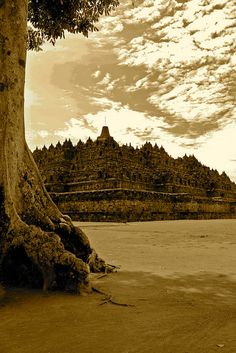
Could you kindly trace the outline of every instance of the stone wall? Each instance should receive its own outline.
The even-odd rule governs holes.
[[[220,174],[217,170],[211,169],[203,165],[193,156],[187,156],[176,158],[170,157],[163,147],[153,146],[148,142],[139,148],[135,148],[130,145],[120,145],[110,136],[108,128],[97,140],[93,141],[89,138],[84,144],[81,140],[74,147],[69,139],[62,144],[52,145],[48,148],[36,149],[34,153],[34,157],[43,178],[46,187],[63,213],[69,214],[74,220],[111,221],[129,221],[171,219],[187,219],[230,218],[235,217],[236,186],[224,172]]]
[[[236,201],[236,186],[225,173],[219,174],[218,171],[211,169],[203,165],[193,156],[185,156],[181,158],[174,158],[168,155],[163,147],[153,146],[149,143],[145,143],[142,147],[136,148],[126,145],[121,146],[111,137],[102,142],[98,140],[94,141],[90,139],[85,143],[79,141],[75,147],[70,141],[65,141],[62,146],[59,142],[55,147],[51,145],[48,149],[45,146],[42,150],[36,149],[34,152],[34,157],[49,192],[68,192],[90,190],[126,188],[140,190],[150,190],[167,193],[186,192],[195,196],[207,196],[234,197]]]
[[[232,199],[197,197],[184,193],[169,194],[165,193],[119,189],[114,190],[110,190],[86,192],[50,193],[53,199],[63,213],[70,215],[73,220],[88,221],[114,221],[118,222],[135,221],[161,220],[178,219],[196,219],[231,218],[236,218],[236,201]]]

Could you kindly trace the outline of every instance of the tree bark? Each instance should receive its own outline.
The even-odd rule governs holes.
[[[47,193],[34,160],[25,140],[24,115],[24,93],[27,27],[27,0],[0,0],[0,280],[6,283],[17,285],[41,286],[45,289],[52,288],[66,289],[76,291],[88,286],[88,275],[90,270],[101,271],[105,269],[105,264],[92,249],[86,236],[79,228],[74,227],[69,217],[62,215]]]

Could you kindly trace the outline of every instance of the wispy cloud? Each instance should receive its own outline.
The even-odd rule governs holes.
[[[50,61],[44,83],[48,88],[47,93],[40,89],[41,108],[35,104],[31,109],[34,116],[44,116],[56,106],[48,131],[52,133],[56,131],[56,137],[61,138],[69,134],[74,138],[87,137],[90,133],[94,139],[105,114],[116,125],[117,139],[130,138],[134,144],[149,140],[155,142],[159,139],[165,142],[166,147],[178,152],[199,150],[215,137],[224,139],[229,134],[218,134],[235,123],[236,59],[236,4],[230,0],[124,0],[111,17],[104,18],[100,23],[100,32],[91,34],[88,40],[71,38],[59,44],[59,50],[38,54],[42,61],[48,55]],[[33,126],[41,131],[46,129],[41,120],[41,125],[33,119]]]
[[[132,110],[145,113],[156,117],[157,121],[162,119],[166,122],[165,130],[176,137],[188,139],[195,139],[197,144],[197,138],[218,130],[235,119],[235,97],[234,93],[236,77],[234,69],[235,60],[234,49],[235,45],[234,10],[233,3],[228,1],[208,0],[163,0],[159,2],[152,0],[134,2],[134,7],[130,2],[124,3],[114,16],[106,18],[102,21],[100,33],[92,35],[88,53],[84,58],[84,62],[69,62],[55,66],[52,78],[52,83],[58,86],[62,83],[58,72],[63,71],[68,77],[66,84],[73,98],[78,104],[78,114],[95,113],[108,107],[105,99],[116,102],[122,106],[128,106]],[[104,105],[101,104],[103,98]]]
[[[142,24],[145,17],[147,26],[141,36],[137,36],[126,42],[118,52],[119,65],[131,67],[146,67],[146,75],[142,79],[145,85],[140,85],[140,80],[127,89],[130,93],[136,91],[141,87],[145,90],[149,89],[147,100],[151,104],[166,117],[170,133],[191,138],[195,138],[219,129],[235,119],[235,97],[233,93],[235,89],[234,53],[235,45],[235,18],[232,13],[236,12],[232,2],[221,1],[201,1],[197,0],[177,1],[161,1],[160,2],[146,1],[136,9],[126,11],[123,22],[135,25]],[[154,77],[156,77],[156,85],[152,84],[155,82]]]

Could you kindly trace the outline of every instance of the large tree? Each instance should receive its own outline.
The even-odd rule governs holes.
[[[0,0],[0,281],[16,285],[42,286],[45,290],[52,287],[79,291],[83,287],[88,285],[88,275],[90,271],[99,271],[105,269],[105,264],[91,247],[86,235],[78,228],[74,227],[69,217],[61,214],[47,193],[34,160],[25,140],[24,117],[24,92],[26,53],[27,48],[37,48],[45,40],[55,43],[56,39],[63,37],[65,32],[80,33],[87,36],[89,31],[97,30],[95,25],[101,15],[107,15],[118,4],[118,0]]]

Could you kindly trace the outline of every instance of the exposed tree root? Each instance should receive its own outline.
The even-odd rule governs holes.
[[[113,300],[112,297],[113,296],[108,296],[104,298],[102,303],[99,304],[101,305],[109,303],[119,306],[128,307],[135,307],[135,305],[131,304],[123,303],[119,303]]]
[[[135,305],[131,304],[124,303],[120,303],[114,300],[112,296],[112,295],[106,293],[98,289],[93,286],[92,287],[92,291],[93,291],[104,296],[104,298],[103,298],[101,303],[98,305],[102,305],[110,303],[114,305],[125,307],[135,307]]]
[[[68,290],[66,291],[80,292],[89,288],[88,275],[90,271],[95,272],[105,271],[107,268],[104,261],[99,258],[96,253],[90,246],[87,238],[81,230],[68,223],[59,224],[56,232],[45,231],[38,227],[20,222],[8,231],[5,241],[1,245],[1,279],[5,283],[22,286],[29,285],[35,287],[43,287],[44,290],[53,289]]]
[[[80,292],[85,289],[89,289],[88,275],[90,271],[96,272],[109,271],[110,267],[105,265],[104,261],[100,259],[92,248],[86,235],[78,228],[74,227],[69,217],[63,215],[53,202],[46,190],[32,155],[25,141],[24,110],[24,87],[25,77],[27,14],[27,0],[0,1],[0,137],[0,283],[18,286],[26,286],[46,289],[59,289]]]
[[[107,264],[107,266],[113,269],[111,272],[120,268],[119,266],[110,264]]]
[[[108,276],[108,274],[106,273],[102,275],[97,277],[96,280],[97,278],[97,280]]]
[[[45,290],[56,289],[77,292],[90,290],[88,276],[89,272],[110,272],[113,268],[104,262],[91,247],[88,239],[81,229],[74,226],[70,218],[60,212],[49,196],[43,184],[37,168],[28,149],[26,147],[24,162],[21,166],[22,171],[17,171],[18,182],[12,186],[8,177],[0,188],[0,281],[9,285],[37,287]]]

